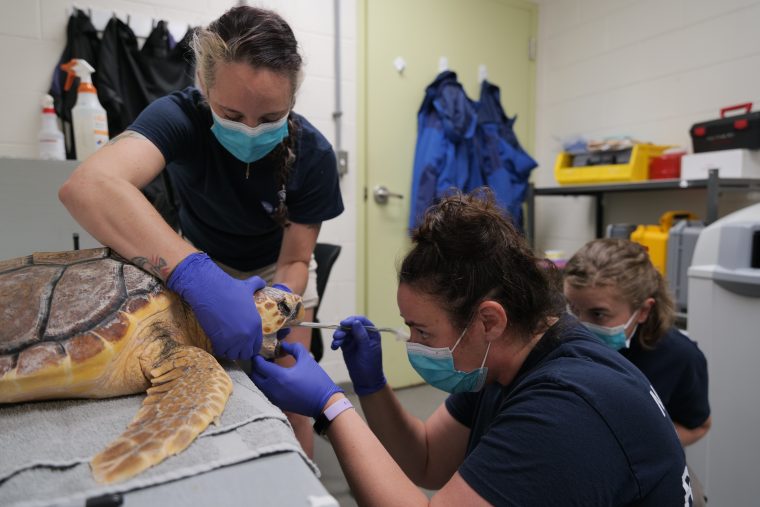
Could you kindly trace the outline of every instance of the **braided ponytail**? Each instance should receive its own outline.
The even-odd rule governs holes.
[[[278,205],[272,216],[273,220],[279,224],[284,228],[289,226],[288,215],[286,187],[289,176],[296,159],[295,148],[295,140],[299,126],[292,112],[288,118],[288,128],[289,134],[276,149],[272,151],[269,156],[274,160],[279,160],[279,168],[276,178],[276,182],[278,190]]]

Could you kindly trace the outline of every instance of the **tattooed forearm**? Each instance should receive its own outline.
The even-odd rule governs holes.
[[[145,139],[147,138],[143,135],[134,131],[127,130],[112,139],[108,141],[107,145],[112,145],[121,140],[129,137],[134,138],[141,139]]]
[[[131,259],[131,262],[138,267],[151,274],[165,281],[168,277],[170,273],[166,260],[159,256],[154,256],[153,258],[149,259],[145,257],[138,256]]]

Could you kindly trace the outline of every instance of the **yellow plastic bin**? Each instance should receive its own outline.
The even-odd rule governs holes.
[[[657,225],[643,224],[645,225],[638,225],[630,237],[631,240],[644,246],[648,252],[652,263],[657,270],[664,276],[666,276],[667,244],[669,235],[669,230],[677,220],[694,220],[698,217],[689,211],[679,210],[672,210],[663,213]]]
[[[650,159],[661,154],[672,146],[664,145],[642,144],[634,144],[628,163],[622,164],[579,166],[573,167],[573,155],[566,152],[559,153],[555,161],[555,178],[560,185],[575,184],[616,183],[648,180],[649,165]]]

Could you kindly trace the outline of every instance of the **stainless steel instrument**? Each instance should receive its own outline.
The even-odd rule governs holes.
[[[403,341],[407,341],[409,338],[408,334],[402,329],[386,327],[364,326],[368,331],[372,331],[390,333],[394,334],[396,338]],[[350,327],[337,324],[325,324],[317,322],[300,322],[294,326],[310,328],[329,329],[337,330],[336,329],[350,330]]]

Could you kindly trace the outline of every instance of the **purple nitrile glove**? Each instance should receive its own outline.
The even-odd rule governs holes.
[[[252,368],[251,379],[257,385],[270,401],[283,410],[317,418],[322,412],[332,394],[344,391],[335,384],[304,347],[299,343],[294,344],[283,342],[281,346],[283,351],[295,357],[296,363],[290,367],[284,367],[267,361],[261,356],[254,357],[252,361]]]
[[[331,346],[332,350],[342,349],[343,356],[356,393],[360,396],[369,395],[383,388],[387,382],[383,372],[381,340],[380,333],[376,331],[368,332],[365,326],[373,326],[373,323],[363,316],[352,316],[340,322],[340,326],[350,328],[350,330],[339,329],[334,332]]]
[[[167,281],[167,286],[181,296],[190,306],[203,329],[211,341],[214,354],[231,359],[249,359],[259,353],[263,337],[260,317],[253,298],[254,292],[263,288],[267,284],[264,280],[256,276],[243,280],[233,278],[218,267],[205,253],[197,252],[189,255],[178,264]]]
[[[292,332],[290,327],[284,327],[277,331],[277,339],[281,341],[288,335]],[[284,284],[278,283],[274,283],[276,284],[272,284],[272,287],[285,291],[292,294],[292,290]]]

